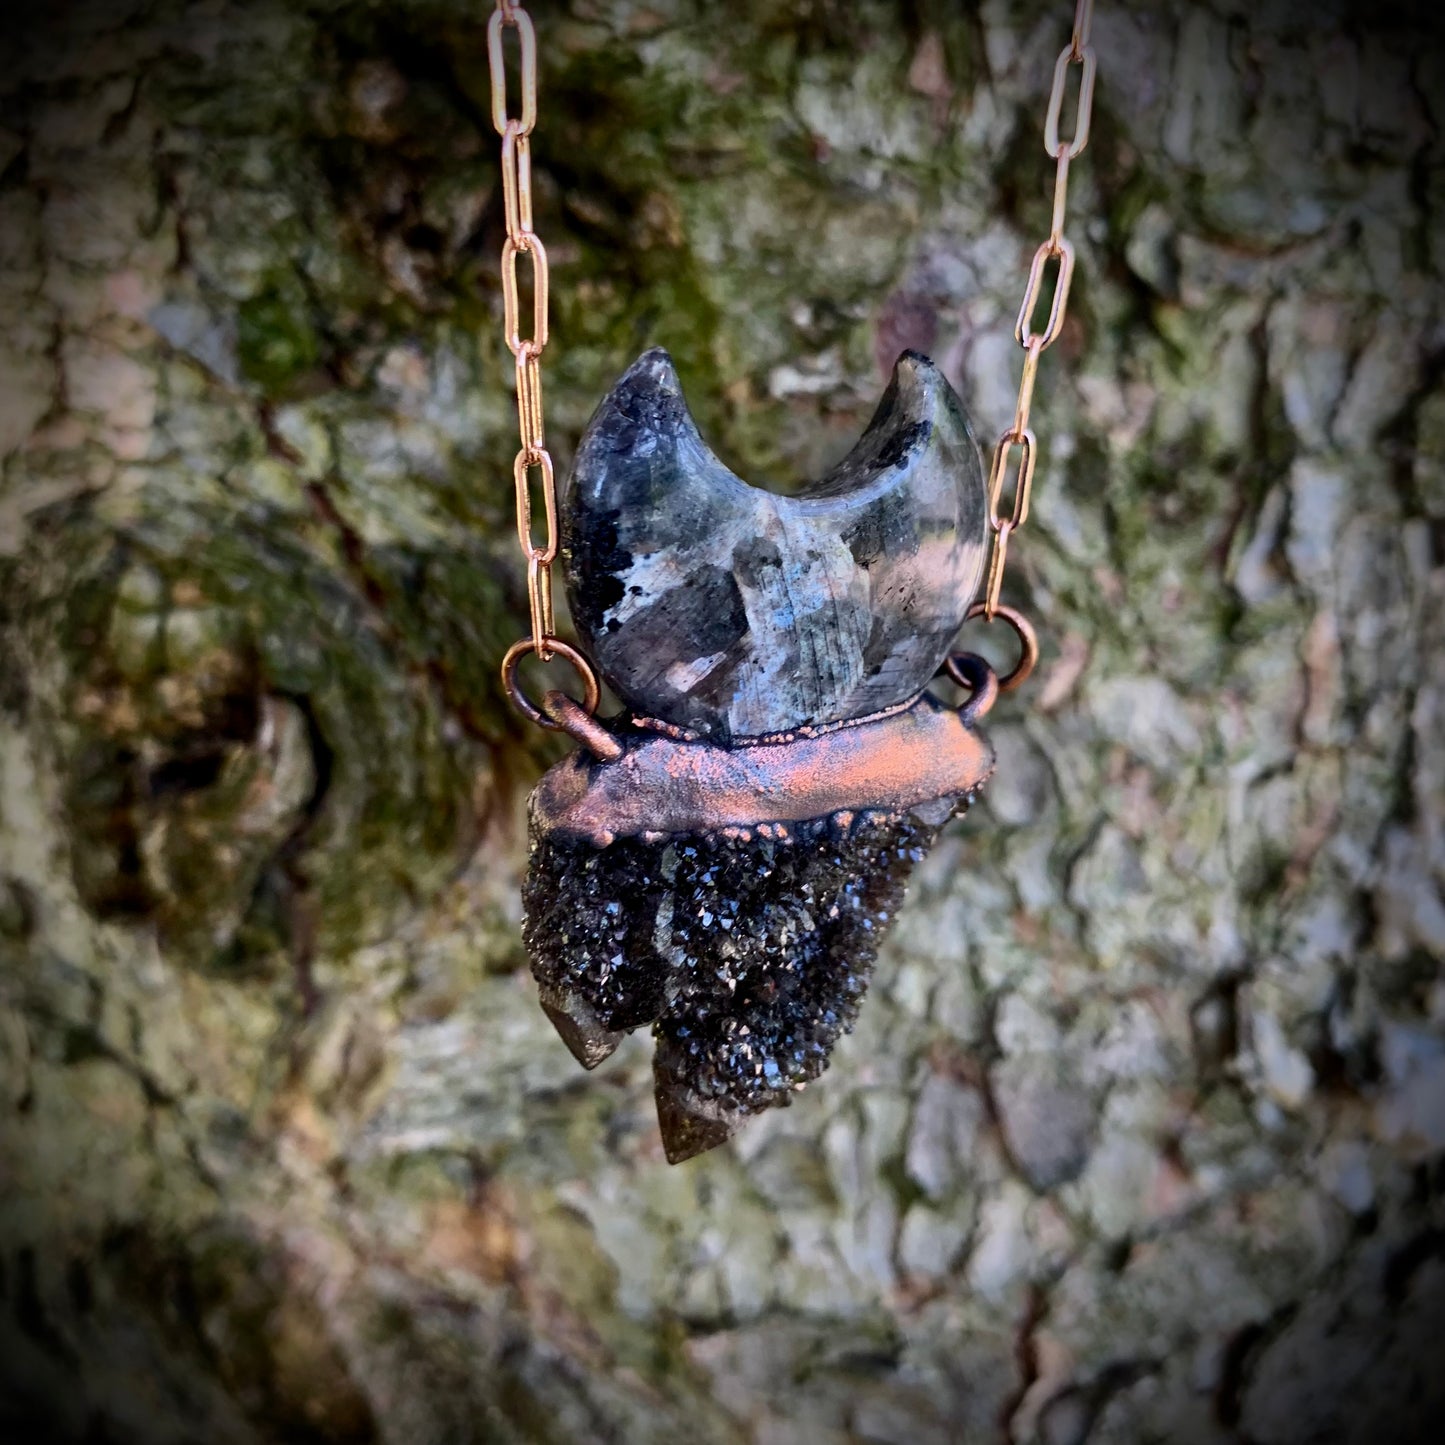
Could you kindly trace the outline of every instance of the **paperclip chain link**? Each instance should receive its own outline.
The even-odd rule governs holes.
[[[529,652],[545,663],[559,655],[571,663],[581,677],[590,712],[597,706],[598,682],[589,663],[555,636],[552,571],[559,544],[557,497],[553,462],[545,443],[541,358],[548,342],[549,276],[546,250],[534,230],[530,138],[537,119],[537,44],[532,20],[518,0],[498,0],[487,29],[492,121],[501,139],[501,166],[506,237],[501,256],[505,342],[514,359],[520,444],[513,466],[517,534],[526,565],[531,632],[508,652],[502,674],[512,700],[527,717],[549,728],[558,725],[520,693],[516,683],[516,663]],[[520,115],[512,116],[509,105],[504,40],[506,30],[516,30],[519,47]],[[525,257],[532,279],[531,334],[523,335],[519,264]],[[534,487],[539,490],[546,539],[539,543],[533,533]]]
[[[1050,236],[1034,252],[1014,333],[1025,355],[1013,420],[1000,436],[993,452],[988,485],[989,518],[993,539],[980,615],[990,621],[1000,613],[1000,598],[1011,536],[1027,522],[1037,451],[1037,438],[1028,424],[1040,357],[1058,338],[1064,325],[1075,262],[1074,247],[1064,234],[1070,165],[1088,145],[1096,71],[1096,57],[1090,41],[1093,0],[1077,0],[1072,37],[1056,59],[1044,130],[1044,150],[1056,163]],[[1071,70],[1080,69],[1079,91],[1073,137],[1061,139],[1059,127]],[[1051,264],[1056,270],[1052,300],[1043,330],[1034,331],[1034,317]],[[1010,508],[1000,509],[1015,449],[1018,453]]]

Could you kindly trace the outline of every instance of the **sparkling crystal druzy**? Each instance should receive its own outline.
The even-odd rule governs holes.
[[[535,834],[524,900],[524,936],[545,1006],[576,1056],[589,1067],[603,1060],[629,1030],[651,1023],[656,1040],[654,1067],[658,1112],[668,1159],[676,1162],[719,1144],[751,1115],[792,1101],[793,1093],[825,1070],[836,1039],[852,1028],[884,933],[901,902],[907,877],[956,805],[947,800],[907,814],[841,815],[750,835],[691,834],[654,841],[622,837],[601,850],[583,839]]]

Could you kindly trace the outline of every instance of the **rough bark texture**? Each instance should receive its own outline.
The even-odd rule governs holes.
[[[525,610],[509,515],[514,422],[496,276],[501,216],[480,0],[96,0],[21,7],[0,73],[0,738],[0,1360],[7,1438],[135,1442],[1085,1442],[1419,1441],[1443,1401],[1445,1088],[1445,332],[1445,69],[1426,6],[1100,2],[1098,115],[1070,212],[1080,256],[1068,333],[1043,363],[1036,509],[1009,582],[1046,637],[1042,681],[997,710],[998,780],[922,869],[858,1026],[821,1084],[717,1153],[673,1170],[661,1161],[643,1038],[585,1077],[540,1015],[517,941],[521,795],[550,755],[502,706],[494,671]],[[667,345],[720,455],[751,476],[814,475],[847,451],[902,347],[930,350],[991,435],[1010,413],[1019,356],[1009,333],[1028,255],[1049,224],[1040,121],[1068,4],[577,2],[536,6],[543,58],[537,219],[553,260],[555,344],[547,359],[549,433],[564,462],[594,402],[646,343]]]

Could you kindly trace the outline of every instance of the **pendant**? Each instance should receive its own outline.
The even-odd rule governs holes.
[[[572,613],[583,647],[626,710],[604,724],[561,692],[549,693],[544,711],[582,745],[545,775],[529,799],[530,859],[524,891],[524,938],[544,1008],[572,1053],[588,1069],[606,1059],[629,1030],[652,1026],[657,1110],[667,1159],[675,1163],[723,1143],[749,1116],[783,1104],[825,1069],[837,1038],[853,1026],[882,938],[900,906],[907,878],[950,817],[968,807],[993,770],[993,752],[976,725],[995,700],[999,683],[982,658],[949,652],[981,580],[988,538],[987,498],[976,445],[957,395],[928,359],[905,353],[867,430],[839,467],[791,497],[752,487],[723,466],[699,436],[666,352],[646,352],[603,400],[584,433],[562,500],[562,555]],[[948,706],[925,690],[942,670],[969,693],[962,707]]]

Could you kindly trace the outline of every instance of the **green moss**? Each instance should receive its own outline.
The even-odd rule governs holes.
[[[154,919],[171,954],[194,965],[249,969],[306,934],[307,946],[341,953],[387,932],[454,874],[475,840],[478,779],[494,772],[523,785],[542,765],[501,695],[494,664],[518,626],[487,556],[379,552],[371,601],[296,537],[296,523],[172,506],[142,519],[125,542],[78,515],[49,559],[33,557],[24,584],[36,628],[58,639],[70,676],[54,736],[61,757],[76,879],[83,899],[100,915]],[[153,640],[132,658],[131,633]],[[378,600],[396,615],[378,628]],[[136,591],[137,566],[155,583]]]
[[[271,395],[283,393],[292,383],[315,367],[321,355],[320,342],[310,317],[306,296],[294,273],[279,272],[264,289],[241,304],[237,311],[239,356],[243,373]]]

